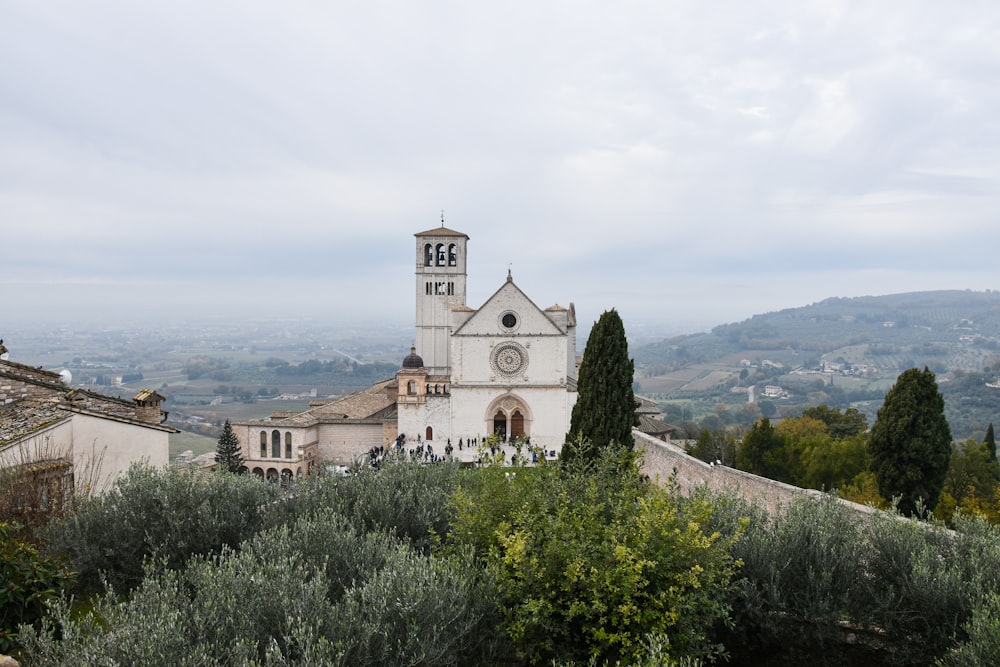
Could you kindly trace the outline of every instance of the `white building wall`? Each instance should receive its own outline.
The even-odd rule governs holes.
[[[365,455],[371,448],[389,444],[385,442],[382,423],[373,424],[360,424],[356,423],[338,424],[321,424],[319,428],[319,460],[329,463],[348,466],[354,463],[361,456]]]
[[[72,461],[72,446],[73,430],[71,420],[67,419],[35,433],[23,440],[9,444],[0,449],[0,468],[11,467],[35,462],[61,458]]]
[[[515,388],[508,392],[504,388],[484,387],[469,387],[453,391],[452,399],[453,426],[451,437],[454,444],[460,436],[464,441],[471,437],[483,438],[492,432],[492,417],[495,411],[492,407],[497,399],[508,395],[520,401],[529,412],[525,426],[532,443],[548,450],[554,449],[560,451],[565,438],[576,393],[559,388],[534,387]]]
[[[77,486],[86,482],[89,475],[97,491],[103,491],[116,479],[123,474],[135,463],[144,462],[154,467],[165,467],[169,460],[169,432],[80,414],[73,414],[73,463]]]

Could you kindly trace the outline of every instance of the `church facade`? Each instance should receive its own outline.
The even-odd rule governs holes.
[[[397,375],[397,428],[411,442],[418,440],[444,444],[498,433],[502,438],[525,437],[549,451],[559,450],[569,428],[571,412],[576,399],[576,319],[574,305],[540,308],[515,284],[509,271],[502,286],[477,309],[467,306],[468,235],[443,227],[416,234],[416,343]]]
[[[404,434],[407,448],[428,443],[441,455],[450,442],[453,456],[466,461],[476,460],[476,450],[458,445],[496,433],[506,440],[519,436],[551,453],[561,450],[576,399],[577,358],[575,306],[539,308],[514,282],[509,271],[505,282],[476,310],[467,305],[468,236],[443,226],[415,234],[415,343],[397,375],[362,391],[335,399],[314,401],[306,412],[276,413],[265,419],[233,423],[248,472],[275,480],[312,473],[319,464],[352,465],[373,448],[390,445]]]

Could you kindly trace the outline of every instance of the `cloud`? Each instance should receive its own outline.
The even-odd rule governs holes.
[[[990,250],[998,246],[1000,46],[1000,11],[987,2],[915,8],[902,0],[882,2],[628,3],[612,11],[602,3],[334,3],[186,2],[124,5],[100,0],[86,5],[62,1],[6,7],[0,25],[0,89],[0,226],[6,266],[0,289],[8,316],[31,317],[40,309],[135,311],[153,289],[164,313],[188,309],[353,312],[412,317],[411,234],[445,223],[471,235],[470,299],[489,296],[512,266],[517,281],[540,303],[575,301],[581,314],[617,306],[636,317],[725,321],[774,307],[856,294],[940,288],[996,288],[1000,282]]]

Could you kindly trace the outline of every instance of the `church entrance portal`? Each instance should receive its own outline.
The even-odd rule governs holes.
[[[511,395],[507,395],[493,403],[488,414],[488,424],[491,433],[506,441],[511,438],[524,438],[530,436],[530,413],[521,400]]]
[[[493,427],[492,432],[498,436],[502,440],[506,440],[507,436],[507,418],[503,411],[497,411],[493,418]]]

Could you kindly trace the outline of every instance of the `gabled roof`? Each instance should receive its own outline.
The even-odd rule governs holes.
[[[168,432],[178,432],[175,428],[141,419],[137,411],[138,406],[133,402],[78,388],[71,389],[62,383],[61,376],[57,373],[12,362],[0,360],[0,376],[35,388],[16,397],[4,408],[0,417],[0,428],[3,432],[3,441],[8,442],[27,437],[40,428],[69,417],[70,413],[84,414]]]
[[[469,238],[466,234],[447,228],[442,224],[440,227],[421,232],[415,234],[415,237],[433,236],[436,237],[459,237],[468,239]]]
[[[532,332],[538,334],[561,334],[565,333],[551,318],[548,313],[539,308],[513,281],[509,272],[507,279],[503,285],[493,293],[473,315],[454,331],[452,335],[458,335],[469,334],[469,330],[474,331],[484,318],[484,311],[489,310],[489,306],[505,292],[512,292],[526,305],[535,311],[546,324],[544,326],[552,328],[546,332]],[[491,329],[496,327],[491,321],[486,328]]]

